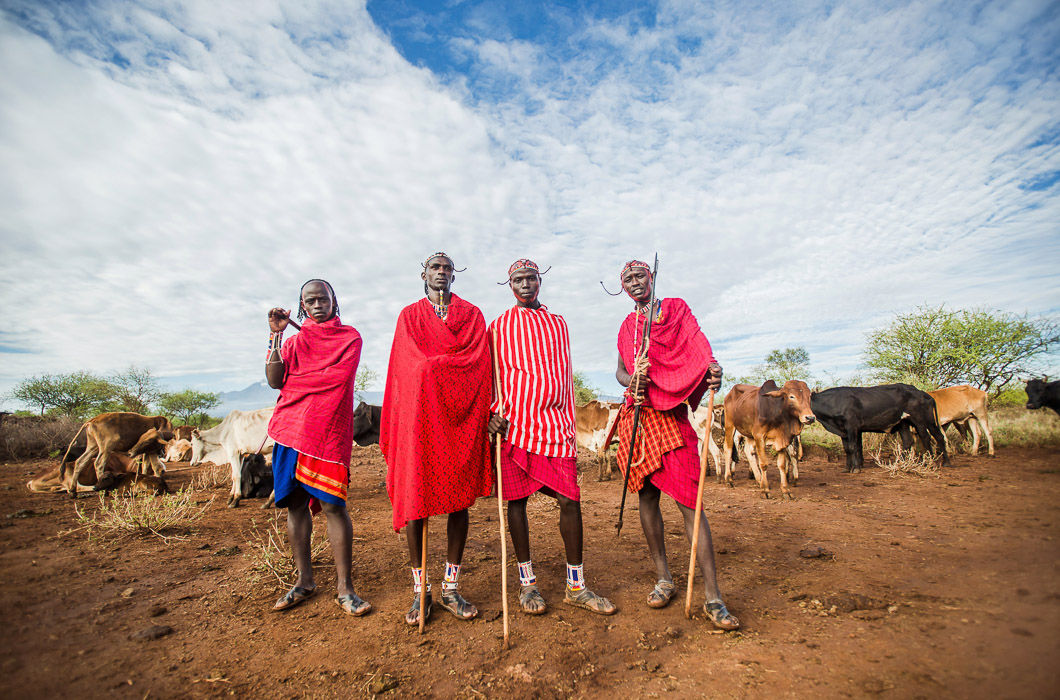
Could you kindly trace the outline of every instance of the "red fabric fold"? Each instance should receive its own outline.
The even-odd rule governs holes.
[[[322,323],[306,318],[298,334],[286,340],[279,351],[286,367],[286,374],[280,396],[268,427],[268,435],[277,442],[308,456],[345,465],[349,464],[352,441],[354,384],[362,346],[362,337],[353,327],[342,324],[337,316]]]
[[[709,365],[714,359],[710,345],[687,304],[681,298],[666,298],[661,301],[661,317],[652,324],[648,354],[650,365],[648,372],[652,382],[647,391],[647,405],[661,411],[666,411],[687,400],[691,406],[698,406],[708,385],[703,381]],[[618,333],[618,350],[627,372],[632,374],[636,355],[644,333],[645,316],[632,312],[624,321]]]
[[[491,394],[491,359],[484,320],[479,308],[452,294],[446,321],[439,318],[427,298],[405,307],[398,318],[389,363],[381,417],[380,446],[388,465],[386,485],[393,507],[393,527],[397,531],[410,520],[458,511],[470,506],[479,497],[489,495],[492,489],[489,450],[486,434]]]

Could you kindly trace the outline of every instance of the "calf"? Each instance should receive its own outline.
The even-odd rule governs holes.
[[[610,479],[611,463],[605,441],[608,437],[618,413],[621,404],[596,400],[592,400],[585,404],[575,407],[576,446],[587,449],[597,455],[599,466],[599,472],[598,479],[602,481]]]
[[[939,426],[935,402],[930,395],[908,384],[892,384],[872,387],[835,387],[811,395],[811,406],[814,414],[825,429],[841,437],[846,455],[846,468],[851,473],[858,473],[863,467],[862,434],[866,432],[893,433],[905,419],[914,427],[921,436],[930,435],[935,447],[941,451],[944,465],[950,464],[943,437]],[[907,432],[902,434],[903,448],[910,448],[911,442]]]
[[[1049,382],[1047,377],[1043,379],[1032,379],[1027,381],[1026,390],[1028,397],[1027,408],[1032,410],[1044,407],[1050,408],[1060,416],[1060,381]]]
[[[748,454],[751,468],[764,496],[769,499],[770,493],[765,462],[767,445],[772,445],[777,453],[777,465],[780,472],[781,490],[786,499],[794,499],[788,485],[789,463],[789,447],[795,437],[801,434],[803,426],[814,422],[815,417],[810,405],[810,390],[803,381],[788,380],[781,389],[771,379],[759,387],[743,384],[735,385],[724,398],[725,432],[722,456],[725,466],[725,482],[732,486],[732,457],[737,432],[747,437],[754,443],[755,455]]]

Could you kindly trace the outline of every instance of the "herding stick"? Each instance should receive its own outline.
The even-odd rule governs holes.
[[[703,488],[706,474],[707,456],[707,446],[705,441],[711,439],[714,414],[715,391],[712,387],[709,392],[708,405],[709,414],[704,435],[704,444],[701,456],[701,464],[695,510],[695,517],[689,567],[685,607],[686,618],[691,619],[691,609],[697,550],[700,529],[703,495]]]
[[[509,648],[509,623],[507,589],[507,582],[506,527],[503,504],[501,459],[502,439],[501,434],[495,434],[494,451],[497,474],[497,498],[499,518],[501,549],[501,582],[504,648]],[[496,331],[490,334],[493,354],[494,376],[501,417],[503,417],[504,409],[503,389],[500,376]]]
[[[428,546],[428,527],[429,517],[424,517],[422,526],[421,561],[421,583],[420,602],[419,635],[424,633],[426,613],[427,579],[427,565],[426,565]]]

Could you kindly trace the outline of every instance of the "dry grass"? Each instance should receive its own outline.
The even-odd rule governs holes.
[[[939,478],[940,470],[939,463],[931,453],[918,451],[914,448],[903,450],[899,438],[895,436],[878,435],[883,439],[877,441],[874,447],[865,446],[865,453],[892,477],[909,474],[921,477],[933,476]]]
[[[264,529],[251,529],[247,543],[254,553],[251,569],[258,575],[256,580],[267,579],[275,579],[281,587],[288,588],[294,584],[297,574],[290,551],[286,529],[286,518],[278,511]],[[314,528],[310,551],[311,562],[315,565],[327,562],[330,557],[329,542],[325,536]]]
[[[205,491],[230,486],[231,482],[231,471],[228,465],[219,465],[212,463],[206,463],[191,481],[191,487],[196,490]]]
[[[81,422],[71,418],[62,417],[58,418],[47,417],[7,415],[0,418],[0,460],[17,460],[53,456],[61,457],[66,448],[81,426]],[[83,434],[79,439],[80,445],[84,445]]]
[[[155,536],[165,541],[186,539],[182,533],[186,533],[190,525],[202,518],[213,499],[201,506],[192,500],[193,491],[183,490],[168,496],[126,497],[99,495],[99,507],[89,515],[87,507],[83,508],[75,504],[75,514],[81,525],[78,529],[88,530],[89,538],[114,539],[125,537],[138,537]]]

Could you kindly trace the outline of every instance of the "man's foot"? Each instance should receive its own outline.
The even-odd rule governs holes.
[[[607,599],[594,593],[586,587],[576,592],[567,587],[564,602],[570,605],[586,609],[598,614],[607,615],[613,614],[617,611],[617,607]]]
[[[530,585],[528,586],[521,586],[519,594],[519,603],[523,612],[533,615],[537,615],[545,613],[547,609],[547,604],[536,585]]]
[[[676,592],[676,588],[672,580],[659,580],[647,598],[647,605],[652,608],[664,608],[669,604]]]
[[[405,620],[408,625],[418,626],[420,618],[420,594],[415,592],[413,603],[406,615]],[[426,612],[425,621],[430,618],[433,607],[432,594],[428,592],[426,598]]]
[[[309,588],[294,586],[278,600],[272,609],[275,612],[286,610],[297,606],[312,597],[316,592],[316,586]]]
[[[461,596],[457,590],[442,591],[440,598],[440,605],[459,619],[466,620],[472,619],[478,615],[478,610]]]
[[[740,628],[740,623],[738,619],[728,611],[726,607],[721,600],[706,602],[704,605],[704,611],[708,618],[716,628],[727,631],[732,631]]]
[[[353,616],[361,616],[369,612],[372,608],[371,604],[357,596],[357,594],[351,593],[337,596],[336,602],[343,610],[346,613]]]

